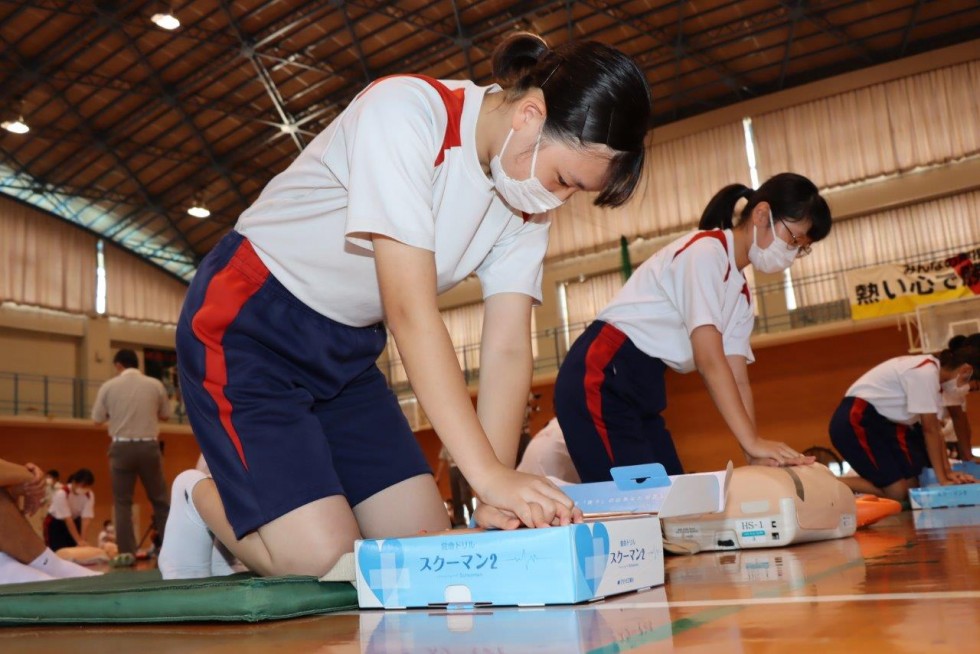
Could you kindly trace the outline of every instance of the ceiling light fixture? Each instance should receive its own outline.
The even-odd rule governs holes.
[[[168,5],[165,10],[154,14],[150,20],[156,25],[162,29],[170,31],[177,29],[181,24],[174,11],[172,5]]]
[[[23,98],[17,98],[16,103],[18,108],[16,112],[17,118],[13,120],[5,120],[0,123],[0,127],[12,133],[19,134],[26,134],[30,129],[23,117]],[[13,111],[10,115],[13,116]]]
[[[3,129],[16,134],[24,134],[29,132],[30,128],[24,121],[23,117],[21,116],[13,121],[3,121],[0,125]]]
[[[209,217],[211,213],[204,205],[201,201],[196,201],[187,211],[188,214],[192,216],[197,218],[202,219]]]

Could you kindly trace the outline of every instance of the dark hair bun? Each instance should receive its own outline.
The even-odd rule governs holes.
[[[538,35],[528,32],[516,32],[507,37],[495,48],[492,59],[492,71],[495,81],[505,88],[512,86],[522,77],[532,70],[539,60],[551,51],[546,42]]]
[[[967,337],[964,335],[956,335],[950,339],[947,346],[949,350],[956,350],[966,345],[967,343]]]

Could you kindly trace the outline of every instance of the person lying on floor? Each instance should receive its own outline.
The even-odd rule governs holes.
[[[44,471],[32,463],[21,465],[0,459],[0,552],[0,584],[18,583],[97,575],[101,574],[60,558],[51,551],[31,526],[24,515],[31,515],[40,508],[45,497]]]

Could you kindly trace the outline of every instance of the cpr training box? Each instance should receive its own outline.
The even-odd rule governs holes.
[[[360,608],[401,608],[470,605],[483,606],[573,604],[660,585],[664,582],[662,535],[658,517],[648,514],[659,511],[661,516],[722,511],[731,466],[725,472],[668,477],[658,464],[617,470],[611,483],[569,485],[562,488],[578,503],[580,497],[591,497],[592,507],[602,507],[602,514],[583,523],[559,527],[507,531],[461,530],[404,538],[360,540],[355,543],[356,581]],[[614,517],[607,507],[617,507]]]
[[[913,488],[909,490],[910,507],[914,510],[971,506],[980,505],[980,483],[943,486],[929,486],[918,488]]]
[[[953,461],[951,464],[951,469],[956,472],[960,472],[968,474],[980,480],[980,464],[972,462]],[[919,475],[918,479],[920,487],[934,486],[938,485],[934,469],[931,467],[925,467]]]
[[[980,505],[980,483],[943,486],[937,484],[935,473],[932,468],[924,468],[919,477],[920,487],[909,489],[909,497],[911,508],[915,510],[938,508],[944,508]],[[980,465],[972,462],[954,462],[952,466],[952,470],[966,473],[980,479]]]

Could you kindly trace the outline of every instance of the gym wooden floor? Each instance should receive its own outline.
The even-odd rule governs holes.
[[[770,550],[748,550],[667,558],[667,586],[590,605],[541,609],[504,609],[462,613],[419,611],[397,612],[354,612],[257,625],[178,625],[0,629],[0,653],[70,652],[76,654],[195,652],[246,654],[250,652],[384,654],[398,653],[449,654],[668,652],[814,652],[963,653],[980,651],[980,507],[901,513],[860,532],[853,538]]]

